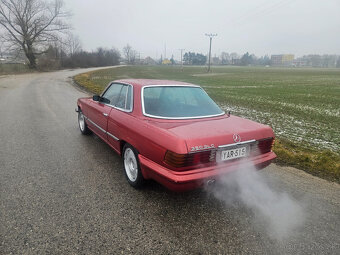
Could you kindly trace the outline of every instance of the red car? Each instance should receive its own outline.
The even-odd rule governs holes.
[[[147,80],[132,79],[128,80],[119,80],[111,82],[100,96],[96,95],[92,97],[78,99],[77,104],[78,120],[81,133],[86,135],[93,132],[123,157],[125,173],[128,181],[133,187],[140,187],[146,179],[153,179],[174,191],[183,191],[193,189],[214,181],[219,176],[225,174],[238,168],[242,158],[249,159],[258,169],[265,168],[276,156],[272,149],[274,141],[274,134],[271,127],[224,113],[201,87],[183,82],[164,80]]]

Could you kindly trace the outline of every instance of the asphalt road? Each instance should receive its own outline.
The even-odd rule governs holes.
[[[286,193],[304,206],[305,224],[284,240],[274,239],[257,220],[252,209],[240,203],[228,206],[205,191],[197,191],[181,194],[172,193],[152,182],[142,190],[135,190],[128,185],[123,174],[121,160],[105,143],[95,136],[82,136],[78,129],[75,108],[77,98],[86,95],[71,85],[69,77],[81,72],[81,70],[0,77],[0,250],[0,254],[340,254],[340,188],[338,184],[331,183],[309,175],[299,170],[272,165],[260,172],[274,191]]]

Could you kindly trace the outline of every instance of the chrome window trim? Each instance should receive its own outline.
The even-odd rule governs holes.
[[[111,82],[110,82],[106,89],[104,91],[101,95],[102,97],[106,92],[109,88],[110,88],[112,84],[117,84],[129,86],[131,87],[131,109],[125,109],[109,104],[101,102],[100,103],[104,104],[110,107],[127,113],[131,113],[133,111],[134,107],[134,88],[132,84],[119,82],[113,82],[115,81]],[[126,98],[127,99],[128,90],[127,89]],[[128,100],[126,100],[125,105],[127,101]]]
[[[109,135],[111,137],[117,141],[121,140],[112,134],[106,131],[90,119],[86,116],[84,114],[85,119],[92,123],[92,124],[105,134]]]
[[[154,87],[193,87],[202,89],[207,95],[208,95],[206,91],[201,87],[197,85],[190,84],[186,85],[182,84],[177,85],[175,84],[173,85],[151,85],[143,86],[141,91],[141,95],[142,111],[143,115],[147,117],[155,118],[160,119],[177,120],[196,119],[204,118],[208,118],[220,116],[225,115],[225,112],[223,111],[219,114],[202,116],[186,117],[167,117],[152,115],[145,112],[144,101],[144,90],[145,88]]]
[[[124,109],[126,109],[128,96],[129,88],[128,88],[126,92],[125,99],[125,105]],[[131,103],[133,102],[131,101],[130,101]]]
[[[122,111],[123,112],[130,113],[134,110],[128,110],[121,108],[115,106],[110,104],[107,104],[103,103],[106,105],[112,108]]]
[[[257,142],[255,141],[257,140],[254,139],[250,140],[242,142],[235,143],[231,144],[223,145],[218,146],[219,150],[220,149],[231,147],[242,145],[246,145],[249,144]]]

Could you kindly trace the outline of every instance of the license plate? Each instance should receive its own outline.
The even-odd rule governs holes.
[[[248,146],[243,146],[245,147],[240,147],[232,149],[226,150],[221,151],[221,161],[224,161],[239,158],[247,156],[247,151]]]

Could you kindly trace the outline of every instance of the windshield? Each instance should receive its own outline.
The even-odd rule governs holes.
[[[143,110],[145,115],[153,117],[174,119],[208,117],[225,114],[224,113],[202,88],[198,87],[182,86],[152,86],[143,88]]]

